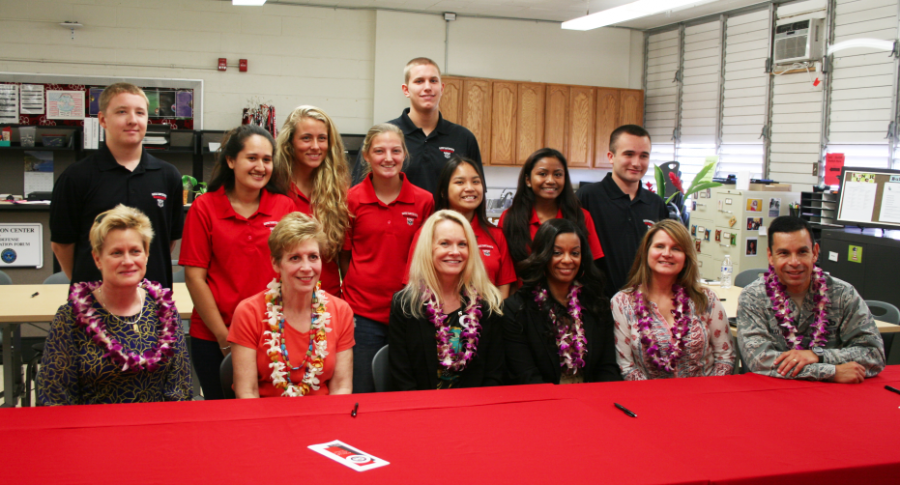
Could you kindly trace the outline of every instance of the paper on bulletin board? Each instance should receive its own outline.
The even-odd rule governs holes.
[[[43,250],[42,223],[25,223],[23,224],[0,224],[0,268],[7,267],[26,267],[43,268]]]
[[[877,185],[874,183],[850,180],[846,182],[842,188],[841,205],[841,211],[837,218],[846,221],[867,222],[871,222],[876,197]]]
[[[844,164],[845,158],[843,153],[826,153],[824,183],[827,185],[840,185],[840,175]]]
[[[900,223],[900,183],[885,183],[884,186],[879,217],[879,221],[888,222]]]
[[[20,101],[20,114],[44,114],[45,110],[45,105],[44,86],[39,84],[21,84]]]
[[[54,173],[53,162],[53,152],[49,151],[26,151],[24,159],[24,184],[23,195],[27,195],[33,192],[51,192],[53,189],[53,177]]]
[[[14,84],[0,84],[0,123],[17,124],[18,120],[19,86]]]
[[[85,96],[83,91],[47,91],[47,119],[75,120],[83,120],[85,116]]]

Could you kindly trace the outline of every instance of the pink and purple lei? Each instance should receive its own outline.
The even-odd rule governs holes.
[[[436,331],[438,358],[440,365],[447,370],[458,373],[463,371],[476,354],[481,330],[480,319],[482,315],[477,298],[473,298],[466,309],[465,314],[460,317],[459,322],[462,329],[460,337],[461,346],[460,351],[456,352],[450,342],[451,338],[450,326],[445,324],[448,316],[444,314],[438,301],[433,292],[427,290],[425,304],[429,319],[433,324]]]
[[[657,342],[651,337],[652,319],[639,286],[634,288],[634,296],[636,308],[635,313],[638,319],[638,325],[641,336],[641,342],[647,355],[656,367],[663,372],[674,373],[677,362],[684,353],[686,341],[689,335],[691,320],[689,308],[689,300],[685,288],[679,285],[673,285],[674,295],[672,313],[674,317],[674,324],[671,330],[675,344],[670,353],[664,355]]]
[[[145,279],[139,284],[157,304],[157,315],[159,322],[159,332],[157,342],[148,350],[141,354],[131,351],[124,351],[121,343],[106,333],[106,325],[94,305],[95,299],[92,292],[101,286],[101,282],[83,282],[72,285],[69,300],[77,323],[95,342],[106,350],[102,357],[108,357],[124,371],[136,372],[145,370],[151,372],[156,371],[166,359],[174,355],[174,346],[177,339],[177,331],[180,320],[172,296],[172,290]]]
[[[791,315],[791,311],[788,305],[787,288],[778,278],[771,264],[765,275],[766,292],[772,304],[776,319],[787,342],[791,345],[793,350],[803,350],[803,338],[798,335],[798,330],[794,325],[794,319]],[[815,308],[814,312],[815,318],[810,328],[813,330],[809,348],[824,346],[827,340],[827,307],[830,301],[827,295],[827,284],[821,268],[814,267],[810,289],[813,294]]]
[[[549,313],[552,324],[556,332],[556,340],[561,360],[560,365],[566,367],[569,374],[576,375],[578,370],[585,367],[584,357],[587,351],[587,345],[582,318],[583,311],[578,298],[582,286],[574,283],[567,294],[567,311],[572,320],[571,324],[560,324],[555,311],[551,306]],[[535,302],[542,308],[549,298],[548,289],[539,287],[534,290]]]

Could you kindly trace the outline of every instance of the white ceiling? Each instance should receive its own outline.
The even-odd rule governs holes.
[[[634,0],[268,0],[272,3],[348,7],[383,8],[435,13],[452,12],[463,15],[505,17],[557,21],[564,21],[585,15],[588,11],[592,13],[628,3]],[[619,24],[619,26],[640,29],[650,29],[690,19],[724,12],[760,3],[764,0],[717,0],[700,6],[679,11],[659,14]]]

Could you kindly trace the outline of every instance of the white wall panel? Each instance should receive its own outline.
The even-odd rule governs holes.
[[[678,86],[675,77],[679,64],[679,34],[678,29],[649,36],[647,40],[647,81],[645,89],[645,117],[644,126],[650,134],[653,141],[650,161],[654,164],[659,164],[673,160],[675,147],[672,139],[677,123],[677,104]]]
[[[721,22],[717,20],[684,28],[684,69],[680,140],[677,159],[679,161],[683,181],[688,184],[705,163],[707,157],[716,155],[717,129],[719,114],[719,90],[721,62]]]

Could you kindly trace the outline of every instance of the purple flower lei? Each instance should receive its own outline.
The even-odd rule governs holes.
[[[438,357],[439,362],[445,369],[455,372],[462,372],[468,363],[476,354],[481,328],[479,321],[482,315],[477,298],[471,300],[465,311],[465,315],[461,316],[459,321],[462,328],[460,339],[465,342],[464,347],[458,352],[454,351],[450,343],[451,333],[449,326],[445,324],[448,317],[444,315],[435,295],[430,290],[426,290],[426,295],[425,305],[428,317],[435,327]]]
[[[798,335],[798,329],[793,325],[794,321],[787,303],[788,299],[786,286],[778,278],[772,265],[765,274],[766,293],[772,303],[776,319],[786,340],[794,350],[803,350],[802,337]],[[815,319],[811,326],[813,332],[809,348],[822,347],[826,344],[827,328],[827,305],[831,302],[827,296],[827,285],[822,271],[818,266],[813,269],[812,281],[810,289],[813,293],[815,308]]]
[[[560,324],[554,308],[550,307],[549,314],[553,327],[556,332],[556,342],[561,360],[560,365],[566,367],[572,374],[576,376],[578,369],[585,367],[584,357],[587,351],[587,345],[582,318],[582,308],[577,297],[583,287],[574,283],[567,294],[567,305],[568,313],[572,320],[571,324]],[[542,308],[549,298],[547,289],[538,287],[534,291],[535,302]]]
[[[668,355],[664,355],[655,339],[651,338],[652,319],[639,286],[634,288],[634,297],[636,308],[635,313],[638,319],[638,325],[641,336],[641,342],[647,355],[656,367],[661,371],[674,374],[677,361],[683,354],[690,327],[691,319],[689,309],[689,301],[686,290],[681,285],[673,285],[674,294],[672,314],[676,317],[671,332],[676,344]]]
[[[156,302],[158,308],[159,332],[157,342],[148,350],[141,354],[131,351],[124,351],[121,344],[106,333],[106,325],[93,305],[95,299],[92,292],[102,285],[100,281],[76,283],[72,286],[69,299],[77,324],[98,344],[106,350],[102,357],[109,357],[115,365],[121,366],[122,371],[131,371],[136,372],[144,370],[151,372],[156,371],[167,358],[174,355],[173,347],[177,339],[176,333],[180,320],[172,296],[172,290],[145,279],[138,285],[147,291],[149,296]]]

